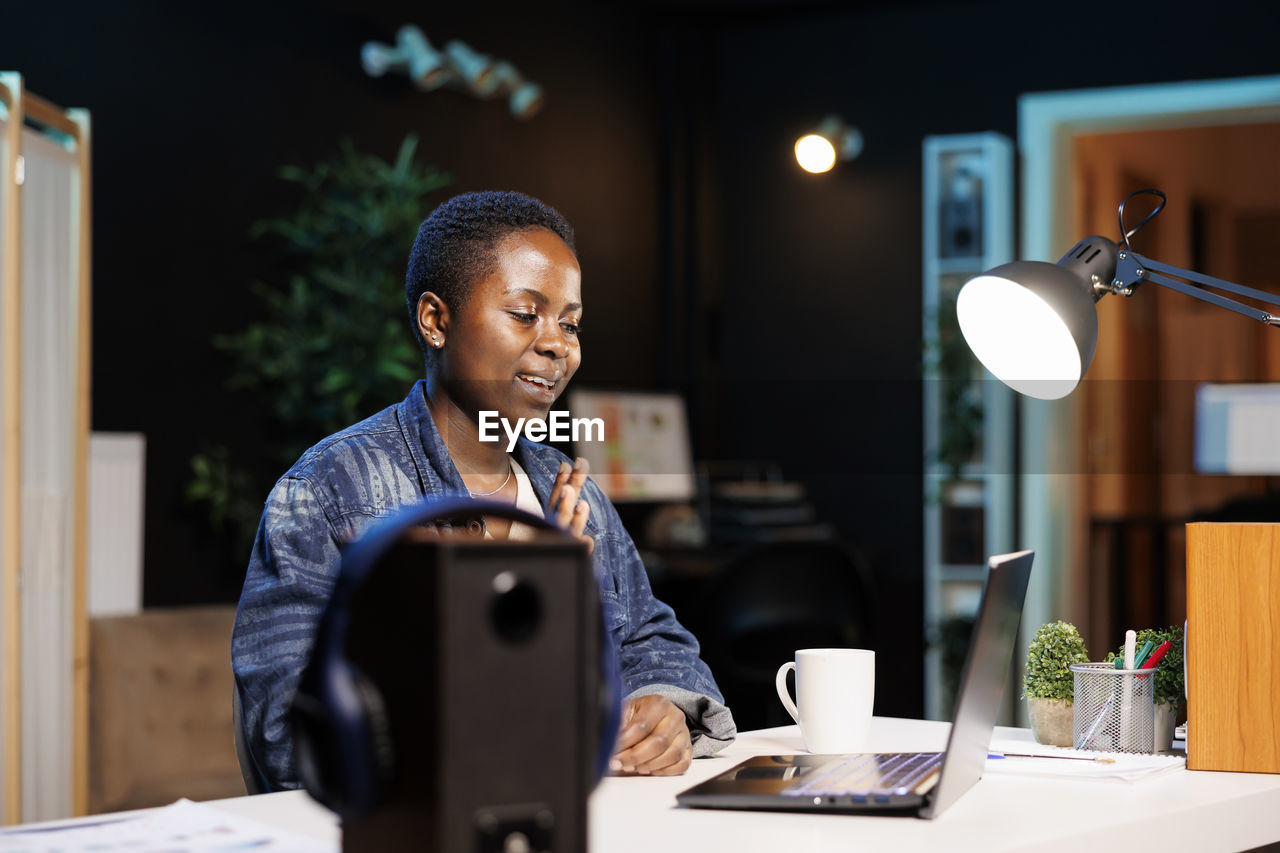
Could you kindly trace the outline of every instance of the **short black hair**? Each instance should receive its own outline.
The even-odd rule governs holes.
[[[488,274],[497,260],[493,249],[501,239],[512,233],[545,228],[557,234],[576,255],[572,226],[555,209],[532,197],[513,191],[485,191],[458,195],[439,205],[421,225],[409,257],[405,288],[411,323],[425,357],[429,362],[433,350],[424,339],[417,323],[417,305],[423,293],[434,292],[452,311],[457,311],[465,302],[474,283]]]

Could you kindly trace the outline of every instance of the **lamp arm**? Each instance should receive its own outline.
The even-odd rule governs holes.
[[[1280,326],[1280,317],[1203,289],[1210,287],[1263,302],[1270,305],[1280,306],[1280,296],[1253,288],[1187,270],[1147,258],[1131,251],[1127,252],[1122,251],[1117,262],[1116,279],[1120,286],[1131,288],[1145,281],[1149,281],[1273,326]],[[1191,284],[1169,276],[1187,279]]]

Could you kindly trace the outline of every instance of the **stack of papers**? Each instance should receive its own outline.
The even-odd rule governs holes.
[[[215,808],[180,799],[174,804],[133,817],[99,816],[93,824],[80,823],[68,826],[0,832],[0,851],[6,853],[70,853],[78,851],[143,853],[149,851],[204,853],[250,849],[275,853],[337,853],[337,845],[308,838]]]
[[[1004,758],[988,758],[983,775],[1010,775],[1084,779],[1132,783],[1160,775],[1185,770],[1186,760],[1182,755],[1160,754],[1137,754],[1089,751],[1031,743],[1025,740],[1007,740],[995,739],[990,743],[989,755],[1008,755]]]

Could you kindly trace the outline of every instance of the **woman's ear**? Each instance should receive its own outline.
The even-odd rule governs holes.
[[[434,349],[439,349],[443,347],[450,320],[449,309],[437,295],[431,292],[424,292],[418,301],[416,314],[418,330],[428,345]]]

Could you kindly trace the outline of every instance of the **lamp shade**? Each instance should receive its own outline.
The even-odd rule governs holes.
[[[1089,237],[1077,244],[1056,264],[1032,261],[1018,261],[995,267],[968,281],[958,295],[956,308],[959,327],[973,353],[992,374],[1018,392],[1040,399],[1059,399],[1072,391],[1088,369],[1097,343],[1098,325],[1095,303],[1104,290],[1094,286],[1113,278],[1118,247],[1104,237]]]

